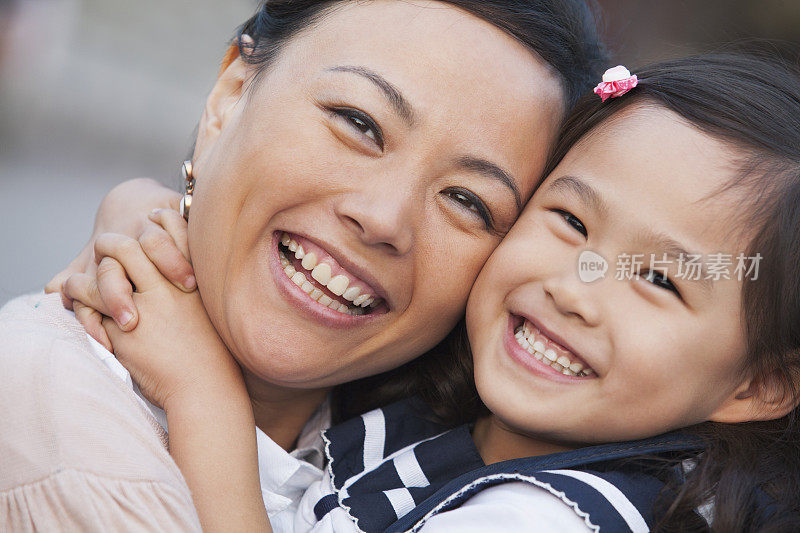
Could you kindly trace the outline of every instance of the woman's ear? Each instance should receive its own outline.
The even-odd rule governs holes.
[[[194,151],[194,160],[199,161],[211,148],[230,119],[232,111],[240,100],[243,94],[250,70],[249,65],[242,60],[239,50],[239,45],[238,41],[231,44],[224,55],[217,80],[209,95],[199,124],[197,138]],[[253,42],[249,36],[243,36],[242,40],[246,42]]]
[[[774,370],[764,375],[748,379],[713,413],[709,420],[718,422],[731,423],[774,420],[785,416],[798,406],[800,399],[797,394],[793,394],[800,384],[800,367],[791,366],[784,372]]]

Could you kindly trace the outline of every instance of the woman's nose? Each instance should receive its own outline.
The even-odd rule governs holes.
[[[357,194],[349,194],[336,205],[336,213],[340,220],[365,244],[382,248],[391,254],[402,255],[408,253],[412,246],[415,225],[412,192],[404,190],[400,187],[383,186],[362,191]]]

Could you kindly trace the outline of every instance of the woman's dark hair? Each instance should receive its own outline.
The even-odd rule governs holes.
[[[605,64],[604,50],[600,43],[595,20],[595,12],[591,7],[593,0],[439,0],[475,15],[508,33],[549,64],[560,77],[565,95],[566,109],[570,108],[597,77],[599,69]],[[267,67],[291,38],[325,17],[330,10],[355,0],[265,0],[256,12],[239,30],[238,36],[247,35],[254,39],[251,45],[239,39],[240,54],[244,60],[259,67]]]
[[[604,48],[599,39],[593,0],[439,0],[474,15],[505,31],[543,59],[559,76],[564,93],[565,109],[569,109],[600,75],[601,69],[606,63]],[[449,406],[438,410],[449,413],[460,407],[464,408],[463,397],[470,396],[475,407],[481,405],[473,389],[470,369],[454,357],[453,343],[465,343],[462,323],[438,346],[410,363],[390,372],[338,387],[333,396],[334,421],[342,420],[411,395],[419,395],[435,406]],[[268,68],[291,38],[323,19],[330,11],[350,2],[346,0],[267,0],[261,4],[256,14],[239,29],[237,36],[241,58],[259,69],[257,75]],[[466,409],[456,419],[445,417],[448,422],[459,422],[470,418],[475,409]],[[241,39],[242,34],[249,36],[254,42]]]
[[[800,377],[800,73],[797,68],[763,55],[721,53],[697,56],[660,63],[638,71],[639,86],[626,95],[603,103],[593,93],[582,98],[568,118],[548,168],[552,170],[568,151],[600,125],[632,107],[655,106],[672,111],[695,128],[729,145],[738,156],[738,174],[717,193],[738,193],[741,217],[730,225],[749,240],[748,257],[761,256],[758,277],[749,276],[743,281],[742,312],[748,352],[744,370],[754,376],[763,394],[794,407],[789,414],[777,420],[729,424],[707,422],[689,429],[703,438],[708,445],[684,479],[669,488],[657,507],[661,531],[696,531],[697,508],[713,499],[712,531],[800,531],[800,437],[797,402]],[[768,516],[763,513],[765,496],[773,499],[775,512]]]

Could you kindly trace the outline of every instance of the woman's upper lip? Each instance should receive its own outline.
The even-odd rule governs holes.
[[[593,369],[597,374],[597,370],[594,366],[590,365],[588,360],[579,352],[570,345],[559,335],[555,333],[550,329],[544,326],[542,322],[531,315],[521,312],[512,311],[512,313],[521,317],[528,321],[552,341],[565,350],[575,355],[583,363],[588,367]]]
[[[339,265],[356,277],[367,283],[374,292],[374,296],[381,298],[385,301],[388,307],[391,308],[391,301],[389,300],[387,292],[374,276],[365,269],[349,258],[350,252],[344,252],[336,245],[329,242],[321,242],[318,238],[314,238],[304,233],[290,231],[289,233],[311,242],[328,252]]]

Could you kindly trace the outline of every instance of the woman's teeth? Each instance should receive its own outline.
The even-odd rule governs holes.
[[[356,285],[351,286],[351,280],[345,275],[341,274],[333,276],[331,266],[325,262],[320,262],[314,252],[306,252],[301,245],[292,239],[288,234],[284,233],[281,237],[279,252],[281,264],[287,277],[307,294],[313,300],[324,306],[344,314],[355,315],[362,315],[381,304],[382,300],[366,292],[362,294],[363,288]],[[326,294],[308,278],[307,274],[312,279],[342,300],[335,299]],[[297,270],[287,255],[292,255],[301,262],[301,266],[306,273]]]
[[[595,374],[593,370],[578,362],[572,362],[567,356],[563,355],[559,356],[553,348],[548,347],[549,339],[540,332],[526,320],[523,325],[519,326],[515,331],[515,337],[519,345],[540,361],[567,376],[589,377]]]

